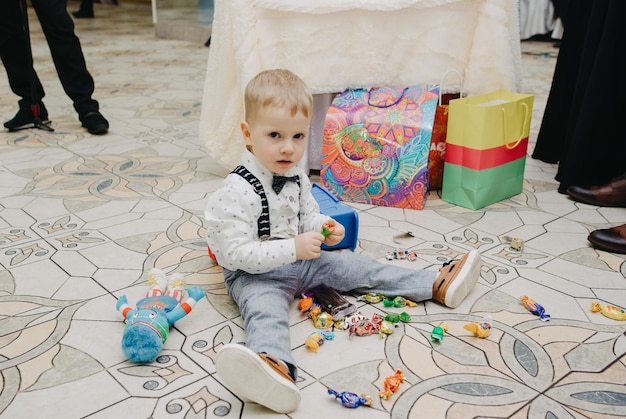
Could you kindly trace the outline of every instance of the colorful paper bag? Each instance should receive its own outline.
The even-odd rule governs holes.
[[[533,102],[533,95],[515,93],[501,90],[490,93],[452,100],[449,105],[447,138],[442,190],[442,200],[471,209],[479,209],[522,192],[524,172]]]
[[[336,197],[343,201],[404,208],[423,209],[428,187],[428,163],[429,149],[439,90],[437,85],[419,85],[408,87],[382,87],[370,89],[348,89],[334,99],[327,113],[325,122],[320,177],[321,184]]]

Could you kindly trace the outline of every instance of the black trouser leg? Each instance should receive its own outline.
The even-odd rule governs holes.
[[[67,10],[67,0],[31,0],[36,12],[49,46],[55,67],[64,90],[68,96],[72,99],[75,110],[82,116],[90,112],[99,110],[98,102],[92,99],[94,88],[94,80],[87,69],[80,42],[74,31],[74,23]]]
[[[28,55],[30,53],[26,41],[23,24],[24,20],[21,13],[20,4],[20,0],[0,0],[0,57],[7,73],[8,81],[12,91],[20,98],[18,101],[20,108],[29,108],[32,101],[31,94],[31,83],[30,76],[31,64]],[[38,104],[45,95],[43,87],[35,71],[32,70],[35,86],[35,102]]]

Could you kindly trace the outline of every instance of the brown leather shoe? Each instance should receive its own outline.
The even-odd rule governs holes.
[[[591,232],[588,239],[594,246],[602,250],[615,253],[626,254],[626,224],[617,226],[607,229],[599,229]]]
[[[472,250],[464,255],[459,261],[455,260],[451,261],[442,267],[438,276],[433,284],[433,294],[432,299],[450,308],[456,308],[472,290],[480,277],[481,262],[480,255],[477,250]]]
[[[614,179],[610,182],[604,185],[594,186],[572,186],[567,189],[567,193],[574,199],[587,204],[605,207],[626,207],[626,174]]]

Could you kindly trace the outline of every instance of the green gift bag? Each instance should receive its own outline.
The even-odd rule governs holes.
[[[442,189],[442,200],[470,209],[479,209],[522,192],[524,172],[534,96],[500,90],[490,93],[452,100],[449,106],[447,140]]]

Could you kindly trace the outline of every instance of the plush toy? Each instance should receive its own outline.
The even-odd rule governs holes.
[[[155,268],[150,271],[148,281],[150,288],[145,298],[138,301],[136,309],[132,309],[127,302],[127,297],[122,295],[115,306],[125,318],[126,326],[122,339],[122,349],[124,354],[130,361],[138,363],[149,363],[154,361],[158,356],[168,336],[170,326],[178,320],[189,314],[196,302],[203,298],[207,294],[201,288],[194,286],[187,290],[188,297],[184,302],[185,286],[182,275],[175,273],[168,280],[164,272]]]

